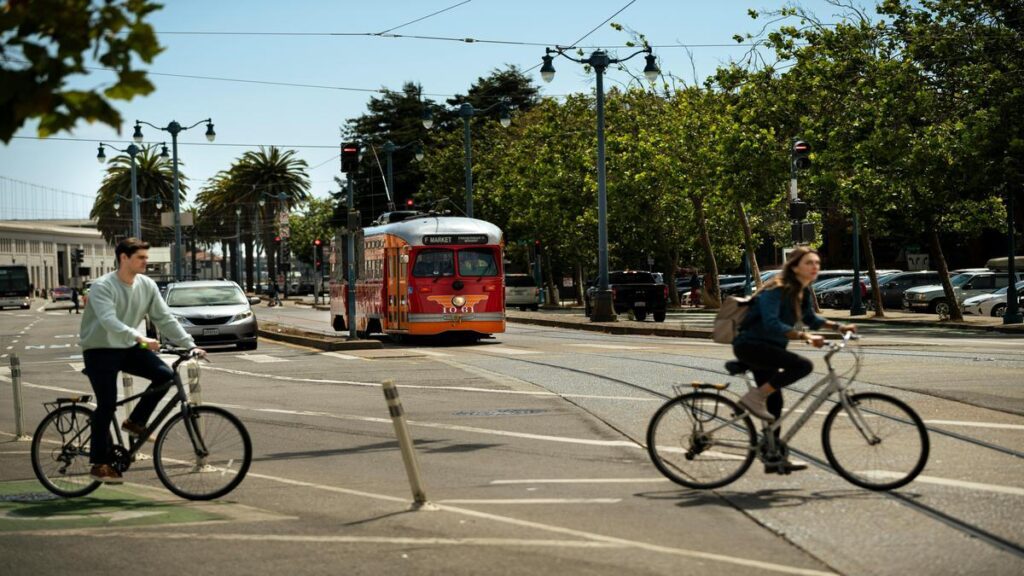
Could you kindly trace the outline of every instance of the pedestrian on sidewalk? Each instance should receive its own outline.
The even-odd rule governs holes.
[[[268,297],[268,307],[280,306],[283,304],[279,296],[279,291],[276,282],[271,282]]]
[[[72,287],[71,292],[71,299],[73,306],[73,310],[75,314],[80,314],[79,292],[76,287]],[[69,308],[69,315],[72,311],[72,308]]]

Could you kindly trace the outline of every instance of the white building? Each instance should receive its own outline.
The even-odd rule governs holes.
[[[16,220],[12,221],[0,221],[0,262],[28,266],[31,281],[38,293],[45,294],[55,286],[70,286],[95,278],[116,268],[114,247],[106,242],[92,220]],[[85,252],[80,270],[74,271],[71,266],[72,250],[80,248]]]

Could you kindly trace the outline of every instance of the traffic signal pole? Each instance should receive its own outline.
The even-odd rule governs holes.
[[[347,270],[347,323],[349,331],[349,340],[357,339],[355,318],[356,310],[355,300],[356,296],[355,279],[355,244],[356,235],[355,230],[349,224],[347,234],[346,250]],[[354,188],[353,179],[350,174],[347,178],[347,206],[349,214],[352,214],[354,210]]]

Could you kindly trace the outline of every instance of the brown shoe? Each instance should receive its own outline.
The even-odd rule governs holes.
[[[121,426],[122,430],[127,432],[134,436],[139,437],[147,436],[148,437],[146,428],[143,426],[135,423],[130,420],[126,419]]]
[[[90,476],[92,479],[106,484],[122,484],[123,480],[122,475],[109,464],[97,464],[92,466]]]

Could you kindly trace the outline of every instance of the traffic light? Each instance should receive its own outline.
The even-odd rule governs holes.
[[[805,141],[801,140],[797,140],[793,142],[791,154],[793,167],[797,170],[802,170],[810,168],[812,162],[809,156],[810,154],[810,145]]]
[[[538,239],[534,241],[535,252],[538,256],[539,255],[543,254],[543,245],[542,240]]]
[[[803,220],[806,218],[808,211],[808,205],[804,202],[797,200],[798,201],[791,202],[789,207],[790,213],[790,218],[793,220]]]
[[[71,255],[72,257],[72,264],[78,265],[84,262],[84,249],[80,248],[74,248]]]
[[[406,208],[411,209],[415,208],[415,204],[414,199],[410,198],[406,200],[405,204]]]
[[[350,142],[341,144],[341,171],[347,173],[353,173],[357,171],[359,159],[359,144],[355,142]]]
[[[322,271],[322,260],[318,259],[315,262],[315,271],[319,272]]]
[[[282,240],[281,236],[279,235],[278,235],[274,237],[274,241],[273,239],[275,245],[280,245]]]
[[[322,243],[320,239],[318,238],[313,241],[314,246],[318,248],[320,247]]]

